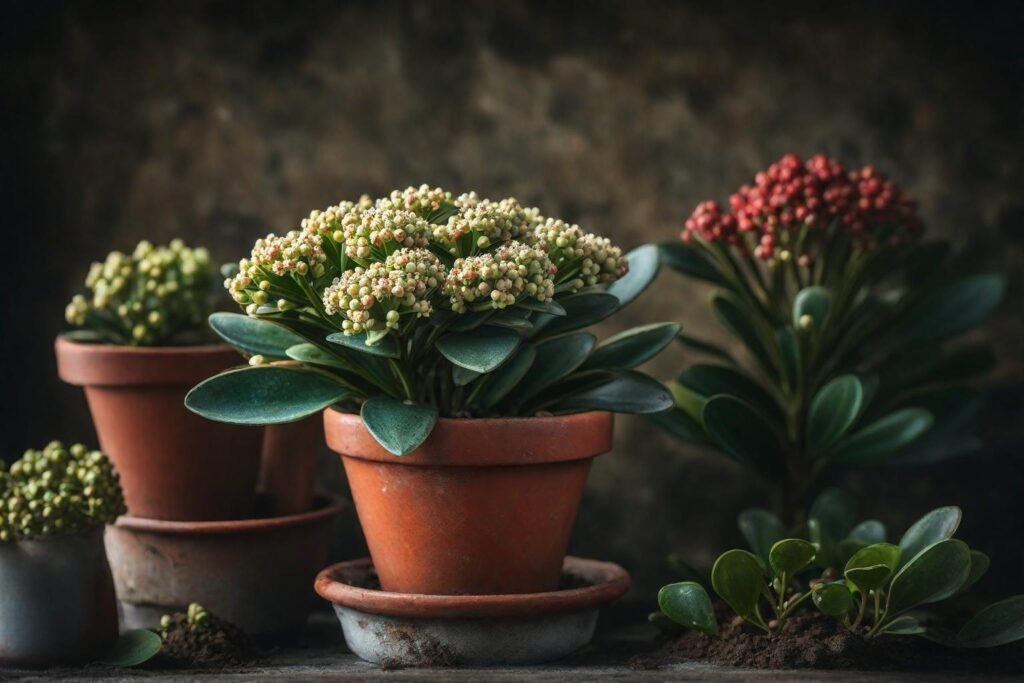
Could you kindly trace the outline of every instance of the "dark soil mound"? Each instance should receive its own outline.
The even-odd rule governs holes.
[[[170,616],[170,622],[164,630],[165,634],[163,648],[151,662],[154,668],[213,668],[236,667],[252,663],[260,658],[261,652],[239,628],[213,615],[208,615],[208,621],[200,626],[189,624],[186,613],[177,613]]]

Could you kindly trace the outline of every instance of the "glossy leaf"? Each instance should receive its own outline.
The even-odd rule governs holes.
[[[780,519],[774,514],[766,510],[758,508],[753,508],[742,511],[738,518],[738,526],[752,552],[768,566],[769,562],[769,553],[773,545],[785,537],[785,528]]]
[[[464,386],[472,382],[482,376],[483,373],[478,372],[464,368],[458,365],[452,365],[452,375],[453,381],[456,386]]]
[[[836,541],[847,537],[854,526],[858,516],[858,507],[856,498],[846,491],[836,487],[831,487],[821,492],[812,503],[809,513],[809,517],[818,520],[827,534]]]
[[[635,248],[626,254],[629,267],[627,274],[610,285],[608,292],[619,299],[619,308],[624,307],[638,296],[647,288],[657,275],[660,265],[658,246],[650,243]]]
[[[814,546],[805,540],[789,538],[781,540],[774,544],[769,551],[769,565],[776,576],[784,573],[788,576],[792,576],[812,563],[815,557],[816,551]]]
[[[583,368],[629,369],[638,366],[652,358],[665,348],[678,334],[680,327],[677,323],[657,323],[629,329],[609,338],[596,347],[584,363]]]
[[[973,549],[970,551],[971,561],[971,570],[968,579],[962,587],[960,592],[965,592],[975,585],[987,572],[990,566],[990,558],[982,552]]]
[[[793,311],[793,325],[798,329],[803,329],[800,321],[803,316],[810,316],[812,323],[812,329],[815,334],[819,333],[828,315],[831,305],[831,294],[826,288],[815,286],[801,289],[794,298]]]
[[[1016,641],[1024,638],[1024,595],[1017,595],[990,605],[978,612],[957,634],[958,643],[966,647],[994,647]]]
[[[585,332],[578,332],[537,343],[535,360],[532,368],[516,387],[514,395],[517,401],[524,402],[537,395],[556,382],[572,373],[584,363],[594,347],[596,339],[592,334]]]
[[[692,629],[698,630],[710,635],[718,635],[718,626],[710,598],[703,586],[695,582],[681,582],[665,586],[658,592],[658,604],[661,611],[679,625]]]
[[[854,554],[845,565],[844,575],[848,582],[857,588],[866,591],[875,590],[883,587],[899,566],[900,550],[898,546],[885,543],[879,543],[864,547]]]
[[[748,314],[739,303],[735,296],[724,291],[718,291],[713,296],[711,302],[714,315],[723,326],[741,340],[767,373],[774,377],[778,377],[778,369],[751,322]]]
[[[807,424],[807,443],[815,453],[829,447],[847,433],[861,413],[863,406],[863,390],[859,377],[851,374],[837,377],[826,384],[813,398],[808,415]]]
[[[642,374],[631,371],[625,371],[616,375],[608,382],[593,388],[570,395],[555,404],[553,410],[559,412],[570,412],[590,410],[605,410],[620,413],[631,413],[638,414],[655,413],[667,410],[673,406],[672,396],[662,384]]]
[[[302,343],[288,348],[286,352],[287,357],[301,362],[316,365],[345,369],[349,368],[348,364],[339,358],[331,354],[314,344],[308,343]]]
[[[193,388],[185,398],[185,406],[197,414],[212,420],[238,424],[261,425],[293,422],[313,414],[351,395],[348,390],[324,374],[305,369],[276,366],[255,366],[226,372],[207,379]]]
[[[719,346],[682,333],[677,336],[677,340],[685,347],[690,350],[709,355],[731,364],[735,363],[734,359],[726,350]]]
[[[818,584],[813,588],[812,599],[815,605],[823,614],[835,618],[842,618],[850,612],[853,602],[853,597],[849,588],[843,582],[833,582],[828,584],[822,583]]]
[[[702,421],[712,442],[735,460],[769,477],[778,476],[781,451],[777,435],[763,416],[742,400],[727,395],[713,397],[706,402],[702,411]]]
[[[927,411],[917,408],[906,408],[892,413],[878,420],[843,439],[832,449],[828,456],[837,463],[850,464],[870,464],[884,461],[925,433],[933,424],[933,416]]]
[[[378,396],[367,399],[361,408],[361,417],[370,434],[389,452],[398,456],[406,455],[420,446],[430,434],[438,418],[438,414],[435,408],[421,404],[406,403],[389,397]]]
[[[288,348],[306,341],[281,325],[265,320],[250,317],[246,315],[224,312],[215,312],[208,317],[209,327],[226,342],[246,353],[254,355],[262,355],[278,359],[286,357],[286,352]]]
[[[331,343],[360,352],[388,358],[396,359],[400,357],[398,345],[393,334],[389,335],[372,344],[367,344],[367,338],[365,333],[349,335],[339,332],[327,335],[326,340]]]
[[[571,295],[559,300],[565,311],[565,315],[559,317],[541,315],[534,319],[535,326],[538,336],[549,337],[580,329],[596,323],[608,317],[618,309],[620,304],[618,298],[605,292],[592,292]]]
[[[883,523],[877,520],[865,520],[854,527],[848,534],[848,538],[859,540],[867,544],[886,543],[886,529]]]
[[[659,250],[662,261],[672,269],[689,276],[717,284],[723,284],[723,279],[711,262],[706,258],[698,246],[690,246],[678,241],[660,243]]]
[[[558,317],[566,315],[566,310],[556,301],[552,300],[550,301],[540,302],[534,299],[526,299],[516,303],[515,307],[530,311]]]
[[[677,578],[682,581],[689,581],[698,583],[706,588],[710,588],[710,577],[707,571],[699,570],[676,553],[673,553],[668,556],[667,561],[669,566]]]
[[[900,566],[905,565],[918,554],[930,546],[947,539],[952,538],[958,528],[962,518],[962,510],[956,506],[948,506],[933,510],[916,521],[904,534],[899,543],[901,551],[901,559]]]
[[[508,362],[486,376],[484,383],[475,401],[478,407],[484,411],[490,411],[502,401],[511,392],[530,370],[536,358],[536,348],[532,346],[522,346]]]
[[[464,368],[481,373],[487,373],[500,366],[511,357],[521,342],[520,336],[511,330],[491,327],[483,327],[471,332],[445,334],[436,341],[436,347],[449,361]]]
[[[711,579],[715,591],[740,617],[748,618],[753,614],[764,587],[764,575],[760,564],[754,555],[744,550],[735,549],[726,552],[719,557],[712,568]]]
[[[948,539],[939,542],[923,550],[900,569],[892,580],[889,589],[888,614],[894,616],[920,605],[940,601],[954,595],[969,578],[971,564],[970,551],[967,545],[957,539]]]
[[[923,634],[926,629],[916,618],[905,615],[892,620],[881,629],[881,633],[896,635],[916,635]]]
[[[162,647],[163,642],[160,636],[152,631],[143,629],[125,631],[118,639],[111,650],[100,659],[100,663],[111,666],[124,667],[133,667],[138,666],[148,661],[158,654]]]
[[[701,424],[676,406],[669,410],[648,415],[647,419],[678,440],[690,444],[704,446],[709,444],[705,430]]]
[[[482,311],[472,311],[455,316],[450,324],[447,328],[449,332],[466,332],[477,329],[495,315],[495,310],[490,309]]]
[[[782,423],[782,413],[777,403],[767,391],[757,382],[741,371],[727,366],[711,364],[695,364],[686,369],[679,377],[678,381],[704,398],[709,398],[716,395],[726,394],[742,400],[750,405],[769,421]]]
[[[707,400],[706,396],[698,393],[677,381],[671,381],[667,385],[673,397],[676,406],[684,412],[696,423],[702,425],[702,414],[703,408]],[[701,429],[703,433],[703,425]]]
[[[1006,284],[1003,278],[994,274],[980,274],[965,277],[938,287],[925,295],[910,308],[897,322],[892,334],[902,344],[917,345],[958,335],[975,327],[997,308],[1003,297]]]

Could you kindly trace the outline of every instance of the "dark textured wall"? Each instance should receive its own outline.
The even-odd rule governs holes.
[[[62,309],[92,260],[146,238],[163,242],[176,235],[209,246],[219,260],[238,260],[259,234],[291,227],[312,208],[421,181],[493,196],[513,195],[629,246],[673,237],[697,200],[726,193],[785,152],[830,152],[850,164],[872,161],[917,195],[931,232],[954,240],[970,267],[999,269],[1010,277],[1009,298],[988,331],[1000,354],[984,452],[968,461],[926,469],[858,473],[849,479],[873,514],[900,527],[929,506],[960,502],[966,510],[965,536],[994,556],[993,589],[1024,572],[1024,554],[999,536],[1024,532],[1020,424],[1024,370],[1022,303],[1024,236],[1021,15],[1017,3],[849,3],[827,11],[809,3],[525,2],[206,2],[124,3],[6,2],[1,49],[5,278],[3,323],[6,457],[55,437],[93,440],[82,395],[56,381],[50,341],[62,328]],[[621,418],[615,452],[598,460],[579,521],[574,551],[624,562],[637,576],[636,609],[667,575],[662,556],[673,547],[705,560],[735,538],[735,512],[764,498],[757,482],[722,460],[676,446],[638,419]],[[603,332],[658,318],[681,320],[690,330],[713,330],[702,288],[666,272],[653,290]],[[671,377],[686,358],[675,349],[652,364],[654,373]],[[339,468],[325,456],[325,477],[339,479]]]

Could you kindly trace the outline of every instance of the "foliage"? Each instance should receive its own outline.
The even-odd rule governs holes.
[[[118,516],[126,512],[118,475],[109,459],[102,453],[79,444],[66,448],[61,442],[53,441],[41,450],[28,450],[7,469],[0,463],[0,541],[14,541],[74,534],[86,528],[112,523]]]
[[[81,329],[69,333],[69,337],[78,341],[97,342],[136,346],[156,346],[195,342],[202,338],[202,324],[212,308],[213,271],[207,251],[203,248],[190,248],[177,238],[167,246],[154,246],[146,241],[140,242],[131,255],[115,251],[109,254],[103,263],[93,263],[85,282],[89,295],[76,294],[64,312],[67,322]]]
[[[367,198],[312,212],[297,230],[260,239],[224,284],[248,315],[218,313],[210,317],[211,328],[250,357],[250,367],[226,372],[195,387],[185,401],[190,409],[209,418],[228,422],[271,423],[294,421],[334,404],[358,405],[367,428],[387,450],[399,456],[412,451],[429,435],[438,417],[530,416],[590,410],[647,413],[668,409],[672,398],[662,385],[633,369],[668,345],[679,331],[673,322],[626,330],[600,344],[584,328],[609,317],[640,294],[655,276],[660,262],[656,246],[643,246],[626,255],[607,240],[520,206],[516,199],[490,200],[424,186],[395,192],[374,202]]]
[[[851,173],[821,154],[804,163],[789,154],[731,197],[728,211],[704,201],[686,223],[681,242],[662,244],[662,260],[678,271],[716,286],[710,305],[716,318],[745,348],[748,359],[737,359],[721,348],[685,334],[678,339],[689,350],[709,359],[686,368],[672,385],[675,409],[653,416],[658,424],[681,440],[716,450],[762,475],[780,490],[782,515],[787,523],[804,521],[807,503],[823,473],[835,466],[909,465],[935,462],[971,451],[979,441],[969,433],[969,423],[982,397],[963,383],[992,364],[991,352],[983,345],[950,346],[950,341],[977,327],[1002,300],[1004,280],[991,274],[954,277],[948,244],[920,241],[922,227],[911,201],[896,185],[869,166]]]

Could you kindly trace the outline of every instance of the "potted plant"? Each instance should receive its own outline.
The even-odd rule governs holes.
[[[103,526],[113,522],[125,509],[117,473],[105,455],[77,443],[69,448],[55,440],[41,450],[29,450],[8,469],[0,461],[0,596],[0,665],[16,666],[82,662],[97,657],[118,639],[118,620],[114,589],[103,545]]]
[[[702,202],[686,222],[680,242],[661,245],[663,259],[672,268],[716,287],[710,301],[714,315],[745,349],[742,358],[689,334],[678,337],[688,350],[709,360],[689,365],[671,385],[675,398],[675,409],[653,417],[658,424],[682,441],[715,450],[760,474],[775,486],[783,523],[792,527],[806,520],[808,502],[830,470],[842,467],[933,463],[972,451],[979,441],[971,432],[971,421],[983,396],[967,382],[992,364],[992,352],[982,343],[953,343],[981,323],[1000,303],[1006,284],[995,274],[955,275],[948,243],[923,240],[923,225],[908,194],[870,165],[851,172],[823,154],[804,161],[789,153],[731,196],[726,208],[712,201]]]
[[[323,410],[328,444],[341,455],[377,573],[386,591],[441,594],[529,593],[555,590],[591,459],[611,448],[612,412],[652,413],[672,406],[664,386],[633,369],[659,352],[679,331],[672,322],[622,332],[601,344],[584,328],[609,317],[643,291],[659,269],[656,247],[641,247],[627,256],[607,240],[507,199],[496,201],[424,186],[313,211],[297,230],[260,239],[226,286],[248,315],[214,314],[210,323],[223,338],[251,356],[249,368],[226,372],[195,386],[185,403],[210,419],[242,424],[288,422]]]
[[[204,321],[211,308],[214,274],[206,249],[188,247],[179,239],[166,246],[155,246],[143,240],[130,255],[114,251],[101,263],[93,263],[85,282],[89,293],[76,295],[66,309],[67,321],[79,329],[57,337],[56,346],[58,373],[65,382],[83,387],[102,449],[109,454],[121,474],[128,507],[133,515],[168,520],[212,520],[245,518],[251,514],[259,470],[262,430],[215,423],[201,419],[181,406],[185,395],[193,383],[241,362],[238,355],[231,347],[206,340]]]

